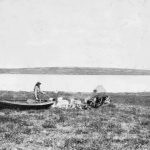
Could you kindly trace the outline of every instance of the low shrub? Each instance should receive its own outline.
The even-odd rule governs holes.
[[[75,132],[75,134],[88,134],[88,130],[82,129],[77,129]]]
[[[73,138],[75,137],[68,139],[65,140],[65,146],[63,146],[70,149],[71,148],[77,149],[75,148],[79,145],[86,144],[87,143],[87,139],[79,138]]]
[[[32,131],[30,128],[27,127],[22,129],[22,133],[25,134],[30,135]]]
[[[95,131],[100,132],[102,129],[103,123],[100,121],[95,121],[91,122],[91,123],[87,125],[87,127]]]
[[[52,139],[44,139],[43,145],[46,147],[53,147],[53,143]]]
[[[62,114],[60,114],[58,119],[57,120],[58,123],[64,123],[67,119],[67,117]]]
[[[56,123],[52,120],[46,120],[42,125],[43,128],[56,128]]]

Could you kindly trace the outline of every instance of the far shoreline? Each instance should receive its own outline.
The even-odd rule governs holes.
[[[137,94],[148,95],[149,94],[150,96],[150,91],[145,91],[141,92],[103,92],[101,93],[110,94],[114,94],[121,95],[124,94],[122,95],[127,94],[131,95],[129,94],[133,95]],[[48,92],[53,93],[64,93],[77,94],[77,93],[84,94],[91,94],[94,92],[90,91],[92,92],[88,92],[84,91],[86,92],[74,91],[76,92],[70,91],[56,91],[58,92],[54,91],[50,91],[44,90],[44,92],[46,92],[50,93]],[[31,93],[34,91],[20,90],[0,90],[0,92],[31,92]]]
[[[146,75],[150,75],[150,70],[137,69],[133,69],[117,68],[109,68],[91,67],[37,67],[35,68],[0,68],[0,74],[25,74],[42,75]]]

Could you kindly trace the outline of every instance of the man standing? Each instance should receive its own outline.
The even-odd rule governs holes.
[[[43,90],[42,92],[40,88],[41,83],[39,82],[37,82],[34,87],[34,93],[35,99],[41,101],[40,98],[40,93],[43,94],[44,94]]]

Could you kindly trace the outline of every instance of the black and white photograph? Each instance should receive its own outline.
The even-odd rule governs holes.
[[[0,150],[150,150],[150,0],[0,0]]]

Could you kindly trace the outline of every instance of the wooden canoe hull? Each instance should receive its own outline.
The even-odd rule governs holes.
[[[50,107],[53,103],[51,102],[47,102],[35,103],[29,104],[25,102],[16,102],[6,101],[2,100],[4,101],[0,101],[0,108],[3,109],[7,108],[14,109],[46,109]]]

